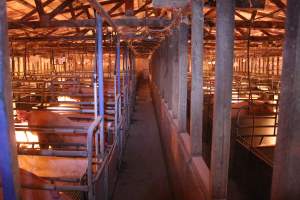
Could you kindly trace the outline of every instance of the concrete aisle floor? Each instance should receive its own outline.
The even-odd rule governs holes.
[[[124,160],[125,162],[118,179],[113,197],[113,200],[172,200],[172,194],[169,186],[166,167],[161,146],[158,127],[155,117],[154,108],[151,99],[150,91],[148,83],[143,82],[139,86],[137,93],[136,110],[133,115],[133,122],[130,128],[126,148],[124,154]]]

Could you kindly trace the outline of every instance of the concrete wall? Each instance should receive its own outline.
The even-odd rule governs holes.
[[[144,79],[147,79],[149,75],[149,59],[145,58],[138,58],[140,57],[136,58],[136,69],[138,76],[143,76]]]
[[[172,118],[172,114],[167,108],[167,106],[164,101],[157,92],[158,91],[153,84],[151,86],[152,96],[155,107],[158,122],[160,130],[160,134],[164,152],[165,154],[165,159],[167,163],[168,169],[171,185],[175,195],[175,199],[182,200],[199,200],[208,199],[209,177],[209,171],[202,158],[200,157],[191,157],[190,150],[190,136],[186,133],[179,133],[178,131],[176,119]]]

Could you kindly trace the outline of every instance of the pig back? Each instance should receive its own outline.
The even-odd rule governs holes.
[[[41,190],[37,190],[21,188],[21,199],[24,200],[72,200],[64,194],[63,193],[59,193],[56,191]],[[33,174],[25,170],[21,169],[20,170],[20,180],[21,184],[30,185],[41,186],[44,184],[50,184],[45,180],[41,178],[40,178]],[[0,200],[4,199],[3,198],[3,192],[1,187],[0,192]]]
[[[31,126],[47,126],[52,127],[50,126],[59,127],[64,127],[75,126],[75,123],[74,123],[69,119],[57,113],[56,113],[49,111],[31,111],[28,118],[28,125]]]
[[[80,123],[76,123],[72,121],[66,117],[61,115],[60,114],[49,111],[34,111],[29,114],[28,121],[28,125],[30,126],[59,127],[69,128],[76,127],[80,126]],[[86,136],[82,135],[78,135],[69,136],[71,135],[53,134],[44,134],[40,132],[35,132],[38,136],[41,143],[52,143],[59,142],[63,143],[67,142],[72,143],[85,143],[86,139]]]

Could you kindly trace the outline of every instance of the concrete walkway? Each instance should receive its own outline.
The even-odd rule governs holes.
[[[136,110],[133,116],[133,122],[130,127],[128,140],[124,155],[124,166],[120,174],[113,197],[113,200],[172,200],[172,194],[169,186],[166,168],[162,151],[157,123],[155,117],[154,108],[152,104],[149,87],[147,83],[142,83],[138,89],[137,93]]]

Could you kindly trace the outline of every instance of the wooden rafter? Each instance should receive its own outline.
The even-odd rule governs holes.
[[[124,4],[124,0],[122,0],[119,2],[108,11],[108,14],[112,14]]]
[[[45,16],[47,14],[45,13],[43,4],[42,4],[41,0],[33,0],[35,1],[36,9],[39,15],[41,21]]]
[[[37,7],[33,9],[20,19],[22,21],[28,20],[30,17],[38,11]],[[47,0],[46,2],[42,4],[42,7],[44,7],[48,5],[54,1],[55,0]]]
[[[286,7],[286,5],[280,0],[270,0],[270,2],[271,2],[277,6],[277,7],[281,9],[285,9]]]
[[[147,7],[151,2],[152,1],[147,0],[149,1],[146,1],[144,5],[143,5],[139,8],[136,10],[134,10],[134,15],[136,15],[141,12],[145,11]]]
[[[25,0],[14,0],[17,2],[27,7],[32,9],[36,7],[35,6]]]
[[[134,14],[134,0],[125,0],[125,15],[130,16]]]
[[[48,24],[42,24],[38,21],[31,21],[21,22],[23,21],[15,22],[9,22],[9,26],[8,24],[9,29],[18,29],[22,27],[29,27],[34,29],[41,28],[49,28],[70,27],[74,28],[79,27],[89,27],[94,28],[95,26],[95,20],[93,19],[78,20],[74,20],[70,19],[72,20],[61,20],[49,21]],[[145,20],[143,19],[129,19],[122,18],[118,19],[113,20],[117,25],[122,26],[129,26],[133,27],[140,26],[151,26],[162,27],[167,25],[171,22],[169,20],[156,18],[150,18]]]
[[[58,6],[50,13],[48,15],[49,20],[50,20],[56,16],[57,15],[68,6],[74,2],[74,0],[66,0],[64,1]]]

